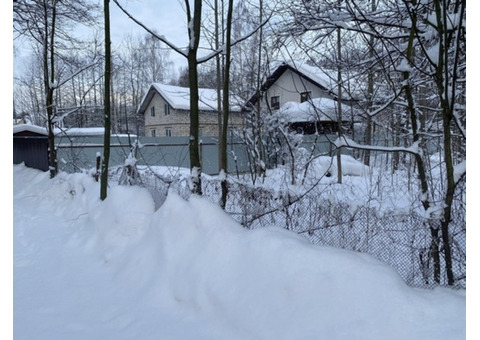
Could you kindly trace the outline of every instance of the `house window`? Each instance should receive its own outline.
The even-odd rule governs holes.
[[[151,137],[156,137],[156,131],[157,130],[153,129],[149,131],[151,132],[150,133]]]
[[[311,91],[306,91],[308,92],[302,92],[300,95],[300,102],[302,103],[310,100],[311,98]]]
[[[199,137],[202,137],[204,134],[204,129],[203,128],[199,128]]]
[[[165,115],[170,115],[170,107],[168,103],[165,103],[164,108]]]
[[[150,113],[151,117],[155,117],[155,108],[153,105],[150,109]]]
[[[168,128],[165,128],[165,136],[167,137],[171,137],[172,135],[172,129],[170,127],[166,127]]]
[[[271,99],[271,105],[270,105],[272,110],[276,110],[280,108],[280,103],[279,96],[272,96]]]

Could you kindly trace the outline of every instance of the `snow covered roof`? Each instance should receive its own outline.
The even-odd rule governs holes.
[[[63,129],[55,128],[53,133],[58,136],[58,135],[79,136],[86,136],[103,135],[105,131],[103,127],[93,127],[89,128],[61,128]],[[48,131],[45,127],[29,124],[19,124],[17,125],[13,125],[13,134],[14,134],[26,131],[35,133],[43,135],[48,135]]]
[[[310,101],[302,103],[294,102],[287,102],[276,113],[280,119],[287,123],[300,122],[331,121],[337,121],[337,112],[338,102],[332,99],[326,98],[315,98]],[[341,104],[343,108],[342,113],[342,120],[349,119],[351,110],[350,109],[351,107],[345,104]]]
[[[180,110],[190,110],[190,89],[186,87],[182,87],[158,83],[153,83],[147,93],[143,98],[138,110],[138,114],[143,114],[147,107],[155,92],[161,95],[173,109]],[[202,111],[217,111],[217,91],[214,89],[199,88],[199,109]],[[235,112],[241,112],[243,100],[236,96],[230,95],[230,111]]]
[[[315,66],[310,65],[305,62],[301,61],[275,61],[271,63],[271,72],[272,76],[278,70],[282,70],[282,74],[285,69],[290,69],[300,74],[308,79],[314,83],[318,86],[323,88],[328,91],[336,93],[337,83],[337,78],[336,71],[332,70],[323,69]]]
[[[266,91],[289,69],[326,92],[333,98],[337,98],[337,78],[336,71],[332,70],[322,69],[318,67],[310,65],[303,61],[274,61],[270,63],[269,75],[266,80],[262,85],[261,90],[262,92]],[[249,104],[253,105],[259,100],[259,94],[255,94],[248,102]],[[346,100],[352,99],[344,95],[342,97]]]
[[[91,127],[89,128],[69,128],[63,129],[60,131],[56,132],[56,134],[59,134],[71,136],[89,136],[100,135],[104,135],[105,129],[102,127]]]
[[[16,124],[18,125],[13,125],[13,134],[15,134],[23,132],[31,132],[47,136],[48,134],[47,129],[44,127],[28,124]]]

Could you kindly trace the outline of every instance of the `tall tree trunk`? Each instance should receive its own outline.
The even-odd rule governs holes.
[[[453,272],[452,255],[449,227],[451,219],[452,206],[456,184],[454,177],[454,169],[452,145],[452,136],[451,132],[454,113],[454,100],[455,96],[456,76],[458,58],[460,30],[461,30],[465,8],[465,1],[460,1],[456,3],[455,12],[459,16],[460,21],[454,31],[458,30],[456,35],[447,29],[449,19],[448,16],[448,7],[445,1],[435,0],[435,9],[437,25],[437,30],[439,37],[438,62],[436,72],[436,82],[440,99],[443,128],[444,157],[446,174],[446,190],[444,198],[444,202],[443,217],[441,222],[442,240],[444,248],[445,266],[448,284],[453,285],[455,280]],[[450,45],[455,48],[454,58],[452,61],[453,65],[450,68],[449,49]],[[452,70],[453,77],[449,78]],[[455,36],[457,40],[451,41]]]
[[[368,99],[367,106],[368,110],[365,131],[365,136],[364,140],[366,145],[372,145],[372,118],[370,113],[373,108],[374,84],[374,74],[373,69],[370,68],[368,72],[368,87],[367,91],[368,96],[367,101]],[[375,45],[375,38],[372,34],[369,38],[369,57],[371,61],[375,56],[374,43]],[[364,164],[370,167],[370,150],[364,150]],[[371,11],[374,12],[376,11],[376,0],[371,0]]]
[[[222,154],[221,149],[222,151],[221,140],[223,119],[222,106],[222,85],[223,81],[222,72],[223,68],[221,65],[221,57],[219,53],[215,58],[216,64],[216,74],[217,80],[216,84],[217,96],[217,107],[218,115],[217,119],[218,127],[218,135],[219,139],[218,146],[218,157],[219,173],[222,169],[221,160]],[[214,7],[215,5],[215,48],[217,51],[220,47],[219,35],[220,37],[219,22],[218,18],[219,16],[219,11],[218,0],[215,0]],[[222,44],[224,41],[223,36],[223,19],[222,21]],[[221,9],[223,18],[223,0]]]
[[[221,169],[225,172],[221,182],[222,193],[221,200],[221,207],[225,209],[228,191],[227,172],[228,172],[227,155],[228,122],[230,109],[229,102],[230,69],[231,61],[231,31],[233,7],[233,0],[229,0],[227,18],[226,36],[225,59],[224,79],[223,94],[223,121],[221,141]]]
[[[201,175],[202,171],[199,146],[199,99],[198,76],[198,68],[197,54],[200,37],[200,31],[202,4],[202,0],[194,0],[194,12],[192,16],[188,0],[185,1],[188,21],[189,45],[187,58],[188,62],[190,93],[190,138],[189,143],[190,161],[191,183],[191,190],[193,194],[202,195]]]
[[[420,144],[421,137],[418,123],[419,121],[417,113],[409,71],[403,71],[403,90],[404,90],[407,102],[407,113],[410,118],[411,129],[413,136],[413,142]],[[415,157],[421,188],[421,202],[424,209],[426,212],[430,207],[429,192],[429,188],[427,180],[426,167],[423,158],[417,153]],[[432,239],[430,249],[432,258],[434,262],[434,278],[435,282],[440,283],[440,254],[438,232],[438,226],[432,221],[429,226]],[[410,66],[413,65],[413,61],[414,45],[416,37],[416,24],[417,16],[415,11],[412,11],[412,24],[406,52],[406,58]],[[416,6],[417,0],[412,0],[412,6]]]
[[[104,0],[105,40],[105,81],[104,88],[105,92],[104,99],[104,151],[101,170],[101,178],[100,199],[105,200],[107,196],[109,160],[110,154],[110,144],[111,116],[110,92],[111,78],[111,53],[110,30],[109,0]]]
[[[338,88],[337,89],[338,110],[337,114],[338,124],[338,138],[341,138],[343,136],[342,117],[342,56],[341,51],[342,53],[341,46],[341,29],[338,27],[337,32],[337,84]],[[342,154],[341,148],[338,148],[337,153],[337,181],[340,185],[342,182],[342,171],[341,152]],[[342,0],[339,0],[338,3],[339,7],[341,6]]]
[[[55,177],[58,171],[56,153],[54,131],[54,101],[53,97],[54,93],[55,73],[55,36],[56,14],[56,0],[52,2],[52,7],[51,30],[49,35],[48,30],[48,4],[44,1],[45,34],[43,50],[44,72],[44,82],[46,97],[47,124],[49,159],[49,166],[50,178]]]
[[[446,168],[447,186],[444,201],[444,205],[443,218],[441,222],[442,236],[442,240],[444,248],[445,262],[445,266],[447,277],[448,285],[453,285],[455,280],[454,279],[452,264],[452,256],[451,243],[449,229],[449,225],[451,221],[451,216],[452,206],[456,184],[454,178],[454,173],[453,158],[451,144],[451,133],[450,129],[452,120],[451,113],[446,110],[444,105],[447,103],[442,103],[442,118],[443,124],[444,152],[445,164]],[[446,102],[443,99],[442,102]]]
[[[262,59],[263,31],[263,27],[260,27],[259,32],[258,54],[257,65],[257,69],[256,90],[258,91],[259,97],[255,114],[254,125],[252,129],[254,136],[254,143],[253,147],[257,150],[254,153],[256,158],[254,161],[255,173],[260,176],[264,176],[265,170],[265,158],[263,150],[263,145],[262,141],[263,139],[261,109],[261,97],[262,99],[261,86],[262,73],[261,71]],[[259,22],[263,22],[263,0],[259,0]],[[268,97],[264,99],[268,102]]]

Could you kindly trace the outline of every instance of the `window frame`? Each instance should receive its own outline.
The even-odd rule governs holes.
[[[280,107],[280,96],[278,95],[274,96],[271,96],[270,99],[270,108],[273,110],[278,110]]]
[[[300,93],[300,103],[306,102],[311,100],[312,99],[311,95],[311,91],[305,91]]]

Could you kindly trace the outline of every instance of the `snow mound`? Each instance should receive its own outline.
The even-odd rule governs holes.
[[[47,175],[20,165],[14,167],[14,326],[19,339],[106,339],[352,339],[436,339],[459,339],[465,337],[465,292],[445,289],[423,290],[407,287],[393,269],[369,256],[328,247],[314,246],[299,236],[278,227],[247,231],[216,205],[204,198],[194,196],[188,202],[171,191],[164,204],[156,211],[146,189],[135,187],[119,187],[112,184],[107,199],[103,202],[96,198],[100,186],[86,175],[59,175],[59,179],[50,180]],[[32,217],[45,222],[32,225]],[[70,188],[75,188],[75,195],[70,194]]]
[[[325,175],[330,176],[336,176],[338,171],[337,162],[336,157],[320,156],[312,161],[311,165],[310,170],[317,174],[321,176]],[[363,176],[367,175],[369,171],[369,167],[358,161],[351,156],[347,155],[341,155],[342,175],[347,176]]]

